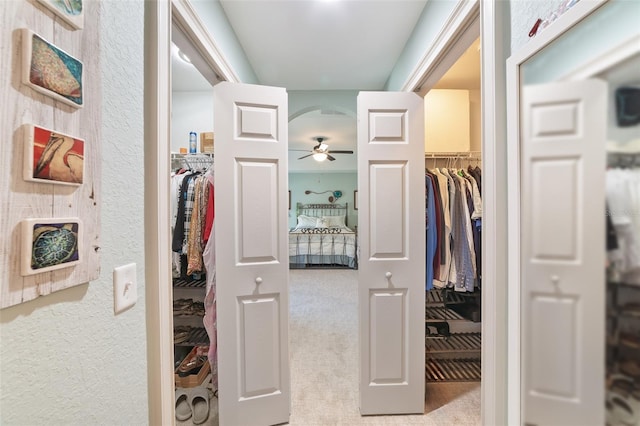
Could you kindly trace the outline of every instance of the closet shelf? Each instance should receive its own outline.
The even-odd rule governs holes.
[[[426,380],[429,382],[463,382],[480,381],[481,377],[481,363],[480,359],[443,359],[427,358],[426,365]]]
[[[450,355],[458,358],[466,354],[466,358],[479,357],[481,348],[481,333],[454,333],[445,339],[426,339],[425,344],[428,356]]]
[[[206,278],[198,279],[199,280],[179,278],[173,278],[173,287],[176,288],[202,289],[206,288]]]
[[[443,289],[438,291],[431,290],[426,292],[426,303],[429,307],[434,306],[439,306],[470,303],[469,302],[474,299],[480,297],[480,291],[468,292],[457,292],[447,289]]]
[[[209,344],[209,340],[208,335],[204,327],[192,327],[186,340],[182,342],[176,343],[175,342],[175,346],[193,346],[204,345]]]

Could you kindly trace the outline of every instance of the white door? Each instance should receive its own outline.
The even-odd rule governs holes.
[[[290,383],[288,337],[288,299],[287,180],[288,108],[286,91],[281,88],[229,83],[220,83],[214,87],[215,171],[215,236],[217,268],[216,284],[217,288],[219,388],[219,417],[221,425],[268,425],[288,422],[290,411]]]
[[[525,87],[522,96],[523,131],[521,136],[522,180],[521,194],[522,276],[522,339],[523,415],[524,423],[536,425],[571,425],[604,424],[605,328],[605,150],[607,114],[606,107],[607,85],[602,81],[590,80],[577,82],[549,84]]]
[[[414,93],[376,92],[361,92],[358,97],[358,168],[359,240],[360,249],[359,272],[360,408],[362,415],[383,414],[424,413],[425,371],[425,203],[423,99]]]

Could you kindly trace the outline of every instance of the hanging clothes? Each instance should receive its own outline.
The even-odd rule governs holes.
[[[640,168],[614,168],[606,171],[606,187],[607,219],[611,221],[615,234],[617,248],[608,251],[608,258],[612,271],[620,282],[640,285]]]
[[[218,388],[217,346],[217,308],[216,285],[215,233],[215,219],[214,202],[208,204],[206,217],[211,219],[210,225],[205,226],[210,229],[205,247],[203,253],[203,261],[205,266],[207,279],[206,292],[204,303],[205,307],[205,315],[203,319],[203,323],[208,334],[210,343],[208,357],[211,369],[212,383],[214,389]],[[214,174],[208,171],[205,175],[209,188],[209,195],[210,199],[214,200]]]
[[[426,261],[427,265],[426,289],[450,287],[459,292],[473,292],[481,283],[481,234],[482,202],[480,189],[481,169],[477,168],[457,169],[444,168],[427,170],[425,174],[426,213],[427,233]]]
[[[431,266],[426,268],[426,290],[430,290],[433,286],[433,278],[434,274],[433,261],[437,246],[437,228],[435,206],[435,192],[434,185],[431,175],[425,175],[426,213],[425,217],[426,221],[426,265]]]

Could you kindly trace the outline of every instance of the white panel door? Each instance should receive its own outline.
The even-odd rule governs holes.
[[[358,161],[359,241],[360,249],[359,274],[360,414],[424,413],[425,369],[425,206],[423,99],[414,93],[376,92],[361,92],[358,97]]]
[[[287,177],[288,111],[286,90],[279,88],[221,82],[214,87],[215,129],[215,236],[217,268],[216,279],[217,291],[219,386],[219,417],[221,425],[268,425],[288,422],[290,411],[290,382],[288,340],[288,279],[287,218],[288,206]]]
[[[536,425],[571,425],[604,424],[605,334],[605,158],[607,87],[603,81],[591,80],[578,82],[550,84],[525,87],[522,96],[522,185],[521,189],[522,269],[522,346],[524,423]]]

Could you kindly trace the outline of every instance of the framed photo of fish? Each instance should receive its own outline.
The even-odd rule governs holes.
[[[74,266],[80,263],[82,250],[81,244],[82,238],[82,224],[79,218],[55,218],[51,219],[26,219],[22,221],[21,275],[26,276]]]
[[[84,105],[83,84],[83,73],[84,67],[82,62],[47,41],[28,29],[22,29],[23,63],[22,82],[35,90],[73,107],[80,108]]]
[[[64,21],[76,29],[82,29],[84,25],[84,21],[83,0],[37,0],[42,4],[57,15],[61,17]]]
[[[84,172],[85,142],[79,138],[30,124],[26,128],[26,132],[24,155],[24,167],[23,178],[27,181],[78,186],[83,183]]]

